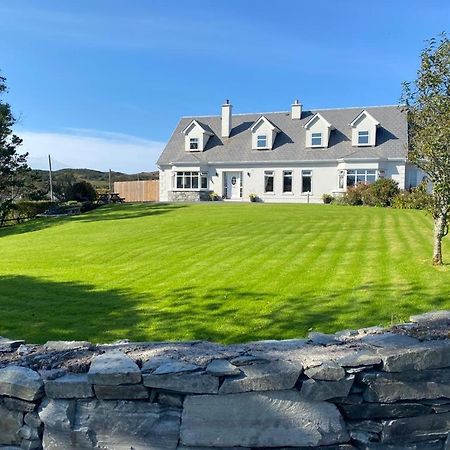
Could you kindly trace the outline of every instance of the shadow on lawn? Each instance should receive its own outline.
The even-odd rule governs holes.
[[[419,286],[411,284],[408,289],[396,293],[395,287],[380,285],[362,285],[356,290],[344,289],[322,295],[306,291],[300,296],[281,299],[270,293],[252,292],[239,288],[216,289],[201,291],[195,286],[172,290],[160,295],[138,295],[122,290],[97,291],[94,286],[70,282],[55,282],[23,276],[0,277],[0,335],[16,338],[23,338],[30,342],[41,343],[47,340],[62,339],[90,340],[94,342],[109,342],[119,339],[128,339],[138,341],[186,340],[199,339],[225,343],[245,342],[261,339],[282,339],[306,336],[309,330],[332,332],[345,328],[355,328],[374,325],[388,325],[392,317],[396,322],[408,319],[409,315],[433,309],[449,308],[450,286],[437,296],[432,296]],[[412,302],[419,297],[423,301],[419,304]],[[361,300],[360,291],[365,291],[365,298]]]
[[[104,206],[90,212],[75,216],[37,218],[21,224],[8,226],[0,229],[0,238],[5,236],[28,233],[64,224],[68,222],[94,222],[115,220],[132,219],[154,216],[165,214],[187,206],[188,205],[176,204],[154,203],[156,204],[126,204],[110,206]]]

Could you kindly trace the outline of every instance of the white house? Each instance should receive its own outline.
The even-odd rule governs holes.
[[[220,116],[186,117],[182,118],[157,162],[160,172],[160,201],[191,201],[208,200],[212,191],[228,201],[249,201],[249,194],[256,194],[263,202],[321,202],[322,194],[339,194],[359,182],[370,183],[381,177],[393,178],[403,190],[416,186],[422,181],[422,175],[418,169],[407,162],[407,115],[397,106],[326,109],[314,111],[304,111],[298,100],[292,104],[291,111],[232,115],[232,105],[226,100]]]

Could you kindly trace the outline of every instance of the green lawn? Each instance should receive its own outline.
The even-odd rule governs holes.
[[[435,269],[430,265],[431,239],[431,219],[424,212],[326,205],[210,204],[194,205],[128,205],[104,208],[81,216],[62,219],[43,219],[0,231],[0,335],[41,343],[49,339],[84,339],[96,342],[126,338],[137,340],[203,339],[226,342],[303,337],[312,329],[324,332],[407,320],[409,315],[429,310],[450,308],[450,265]],[[450,261],[450,238],[443,244],[446,257]]]

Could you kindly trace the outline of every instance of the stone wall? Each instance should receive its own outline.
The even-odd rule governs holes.
[[[122,342],[106,345],[92,345],[87,342],[49,342],[44,345],[31,345],[4,338],[0,339],[0,449],[99,449],[142,450],[154,449],[203,450],[239,448],[254,449],[268,448],[325,449],[331,450],[372,449],[411,450],[415,449],[442,450],[450,448],[450,310],[412,317],[411,323],[384,329],[376,327],[358,330],[348,330],[331,335],[312,332],[306,340],[268,341],[228,346],[197,341],[178,343],[134,343]]]
[[[178,191],[174,190],[168,192],[168,202],[190,202],[209,201],[210,197],[211,191],[183,191],[185,190]]]

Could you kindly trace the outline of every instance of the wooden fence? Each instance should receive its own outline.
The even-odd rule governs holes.
[[[125,202],[155,202],[159,201],[159,180],[146,180],[144,181],[134,181],[114,182],[114,192],[119,194],[119,196],[125,199]]]

